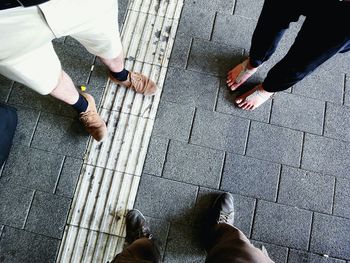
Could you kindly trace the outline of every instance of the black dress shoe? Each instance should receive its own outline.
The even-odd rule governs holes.
[[[126,218],[126,241],[130,244],[136,240],[140,238],[147,238],[151,239],[152,237],[148,223],[147,223],[145,218],[139,210],[133,209],[127,213]]]

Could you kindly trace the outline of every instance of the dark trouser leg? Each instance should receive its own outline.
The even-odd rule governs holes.
[[[247,263],[273,263],[273,261],[260,250],[256,248],[252,245],[248,239],[241,231],[234,227],[224,223],[216,225],[214,231],[212,238],[213,241],[211,247],[209,248],[206,263],[232,263],[236,262]]]
[[[339,52],[345,51],[349,48],[350,40],[350,31],[346,24],[342,24],[340,18],[339,20],[330,16],[328,20],[321,16],[313,16],[307,17],[294,43],[285,57],[270,70],[263,84],[264,90],[271,92],[278,92],[289,88],[301,80],[313,71],[320,65]]]
[[[264,5],[252,38],[250,53],[250,63],[253,67],[257,67],[269,59],[276,49],[278,44],[286,30],[289,26],[290,22],[297,21],[302,12],[301,7],[302,6],[297,0],[291,1],[269,0],[265,0]]]
[[[136,240],[119,254],[117,255],[111,263],[130,263],[134,262],[143,263],[156,263],[160,262],[160,254],[158,246],[154,243],[154,240],[146,238],[141,238]]]

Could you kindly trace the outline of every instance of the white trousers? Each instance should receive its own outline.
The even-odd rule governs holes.
[[[49,94],[57,85],[62,70],[60,62],[53,48],[51,41],[56,38],[69,35],[79,42],[91,53],[97,56],[109,59],[114,58],[121,54],[122,48],[118,25],[118,11],[117,0],[52,0],[38,6],[28,7],[18,7],[0,11],[0,34],[1,38],[0,47],[0,74],[17,82],[19,82],[43,95]]]

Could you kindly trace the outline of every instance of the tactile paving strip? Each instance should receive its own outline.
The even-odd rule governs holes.
[[[107,124],[108,130],[108,137],[102,144],[91,139],[86,153],[84,165],[78,182],[57,261],[62,263],[73,262],[106,262],[112,260],[115,255],[122,250],[125,233],[125,213],[133,207],[147,150],[161,93],[153,97],[146,97],[112,83],[108,82],[102,101],[100,112]],[[150,76],[157,84],[161,91],[163,86],[183,4],[183,0],[130,0],[124,25],[121,35],[126,59],[126,68]]]

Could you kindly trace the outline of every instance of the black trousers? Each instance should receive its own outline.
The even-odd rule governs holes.
[[[273,92],[281,91],[289,88],[301,80],[330,58],[339,52],[347,52],[350,48],[350,28],[349,24],[350,12],[350,2],[341,2],[337,0],[327,0],[318,2],[310,0],[306,1],[300,0],[287,1],[275,0],[265,0],[265,2],[252,38],[250,54],[250,62],[252,66],[257,67],[269,59],[276,49],[278,44],[284,33],[288,28],[290,23],[299,19],[300,15],[305,15],[306,18],[294,42],[286,56],[271,69],[263,83],[263,86],[266,91]]]

